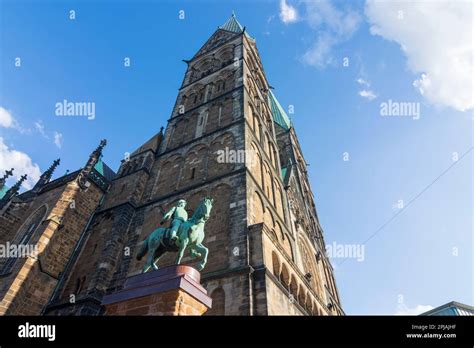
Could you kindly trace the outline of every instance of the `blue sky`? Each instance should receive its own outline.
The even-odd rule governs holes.
[[[416,313],[454,300],[473,305],[473,169],[472,152],[454,161],[472,148],[473,125],[472,66],[472,14],[469,2],[408,3],[363,1],[130,1],[20,1],[0,0],[0,170],[15,166],[17,176],[27,172],[34,178],[58,156],[62,161],[56,175],[81,167],[102,137],[108,140],[104,161],[116,171],[122,158],[166,125],[186,68],[181,59],[190,59],[217,27],[225,22],[234,9],[240,22],[256,40],[267,76],[283,108],[294,106],[293,122],[306,158],[318,211],[327,244],[360,245],[398,212],[396,217],[365,244],[364,260],[333,258],[338,286],[346,314],[375,314]],[[55,116],[55,103],[65,100],[96,103],[96,118]],[[414,103],[420,107],[419,119],[406,116],[381,117],[381,104],[389,100],[398,103]],[[405,206],[416,197],[402,212],[397,205],[401,199]],[[130,57],[131,67],[124,67],[124,57]],[[70,9],[75,11],[76,19],[69,19]],[[184,10],[185,19],[179,19],[179,10]]]

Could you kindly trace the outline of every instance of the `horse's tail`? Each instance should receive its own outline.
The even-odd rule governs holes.
[[[138,261],[142,259],[147,253],[148,249],[148,238],[146,238],[143,243],[139,251],[136,256],[136,258]]]

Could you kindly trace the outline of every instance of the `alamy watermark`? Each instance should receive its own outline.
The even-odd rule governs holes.
[[[11,244],[10,242],[6,242],[6,244],[0,244],[0,258],[25,258],[30,256],[35,257],[38,255],[38,249],[37,245],[25,244]]]
[[[30,324],[28,321],[24,324],[18,326],[18,338],[45,338],[49,341],[55,341],[56,334],[55,325],[53,324],[46,324],[42,325],[34,324]]]
[[[72,102],[65,99],[64,100],[55,104],[55,112],[56,116],[82,116],[86,117],[90,120],[94,120],[96,115],[95,110],[95,102]]]
[[[393,101],[390,99],[386,102],[382,102],[380,105],[380,115],[383,117],[411,117],[415,120],[418,120],[420,117],[420,102],[401,102]]]
[[[218,150],[214,153],[217,155],[217,163],[237,163],[246,164],[249,166],[254,165],[256,156],[255,151],[251,150],[246,150],[240,149],[238,150],[234,149],[230,149],[228,146],[223,149]]]
[[[359,262],[365,261],[365,245],[361,244],[338,244],[336,241],[331,244],[326,244],[326,251],[328,258],[355,258]]]

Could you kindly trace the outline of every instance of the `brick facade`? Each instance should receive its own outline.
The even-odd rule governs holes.
[[[35,192],[29,191],[12,199],[0,214],[1,224],[6,233],[1,235],[0,243],[4,244],[8,242],[17,245],[29,245],[36,246],[36,253],[24,257],[3,259],[0,265],[0,314],[29,315],[37,315],[41,314],[52,295],[81,237],[83,231],[94,211],[97,207],[106,190],[98,173],[89,170],[85,169],[63,177],[51,183],[47,183]],[[97,162],[97,157],[90,163]]]

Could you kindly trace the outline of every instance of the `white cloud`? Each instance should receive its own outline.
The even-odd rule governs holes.
[[[323,68],[335,62],[332,51],[335,47],[350,39],[360,25],[361,19],[360,15],[356,12],[348,9],[342,10],[337,8],[329,1],[323,1],[305,0],[306,10],[306,15],[305,19],[318,36],[309,50],[303,55],[303,59],[307,64],[315,66],[319,68]]]
[[[472,1],[435,1],[397,2],[366,0],[365,13],[371,26],[370,30],[373,35],[379,35],[386,39],[398,43],[406,56],[408,68],[415,74],[419,74],[419,78],[413,82],[414,87],[432,104],[448,106],[461,111],[471,110],[474,106],[472,79],[474,71],[473,65],[472,24]]]
[[[363,85],[369,87],[370,87],[370,83],[362,78],[358,78],[356,81],[358,84]]]
[[[31,130],[22,128],[15,118],[13,116],[11,111],[4,108],[0,106],[0,127],[12,129],[16,130],[22,134],[27,134],[31,133]]]
[[[334,59],[331,53],[333,45],[336,43],[330,34],[325,33],[321,33],[318,38],[314,43],[311,48],[306,51],[303,56],[303,61],[310,65],[318,67],[323,68],[334,63]]]
[[[298,14],[296,8],[286,3],[286,0],[281,0],[280,3],[280,11],[279,15],[281,20],[286,24],[294,22],[298,20]]]
[[[25,153],[10,148],[4,143],[4,139],[0,136],[0,168],[3,170],[7,169],[14,168],[13,180],[18,180],[22,174],[27,174],[28,176],[27,180],[23,184],[26,189],[31,189],[36,182],[39,178],[41,174],[40,169],[38,165],[32,162],[31,158]]]
[[[369,81],[361,77],[360,77],[355,81],[364,89],[359,90],[358,95],[364,98],[366,98],[370,101],[374,100],[377,97],[374,91],[370,89],[371,84],[370,83]]]
[[[376,98],[377,97],[374,93],[374,92],[370,90],[366,90],[364,89],[359,91],[359,95],[362,97],[369,99],[370,101]]]
[[[414,307],[410,308],[403,304],[400,304],[397,309],[395,315],[418,315],[428,311],[434,308],[433,306],[429,305],[417,305]]]
[[[54,136],[54,144],[60,149],[61,149],[63,140],[63,136],[62,134],[55,131]]]
[[[49,139],[49,136],[46,134],[44,125],[43,124],[41,120],[34,123],[35,127],[40,134],[46,139]]]
[[[9,128],[13,127],[14,123],[14,118],[12,117],[11,112],[2,107],[0,107],[0,127]]]
[[[36,122],[35,121],[34,125],[36,129],[41,135],[44,139],[50,140],[51,138],[48,134],[50,132],[47,132],[45,127],[42,121],[40,120]],[[52,141],[59,149],[61,149],[63,141],[63,137],[62,133],[59,132],[55,130],[52,136]]]

